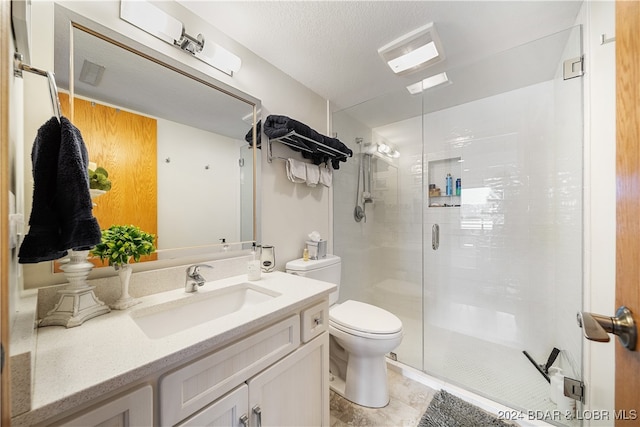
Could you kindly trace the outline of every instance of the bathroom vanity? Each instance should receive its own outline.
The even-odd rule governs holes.
[[[77,328],[49,327],[37,329],[37,346],[31,411],[13,418],[12,425],[65,425],[86,426],[109,425],[171,425],[190,426],[213,425],[245,426],[276,425],[329,425],[328,297],[336,285],[278,272],[263,274],[261,280],[249,283],[244,275],[208,282],[192,295],[178,289],[141,298],[142,303],[129,310],[117,311],[95,318]]]

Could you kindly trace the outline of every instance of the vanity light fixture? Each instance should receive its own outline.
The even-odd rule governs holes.
[[[446,71],[426,78],[418,82],[413,84],[406,87],[410,94],[414,95],[420,93],[425,90],[447,83],[451,83],[447,76]]]
[[[427,67],[441,61],[445,58],[443,48],[433,23],[429,23],[404,35],[382,47],[378,49],[378,53],[394,72],[399,75],[403,75],[411,73]]]
[[[194,37],[186,33],[184,26],[180,21],[148,2],[141,0],[121,0],[120,18],[165,42],[170,44],[190,54],[201,61],[231,76],[241,68],[241,59],[223,47],[205,38],[201,33]]]

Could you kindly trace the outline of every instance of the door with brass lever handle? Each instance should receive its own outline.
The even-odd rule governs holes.
[[[600,342],[608,342],[610,339],[609,334],[617,335],[621,344],[630,351],[634,351],[636,346],[637,336],[637,327],[634,321],[631,311],[626,307],[622,306],[617,310],[615,318],[586,312],[578,312],[577,317],[578,324],[583,330],[584,336],[590,340]]]

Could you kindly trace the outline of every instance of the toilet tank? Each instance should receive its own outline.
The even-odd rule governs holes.
[[[305,261],[301,258],[287,262],[285,268],[287,273],[298,275],[335,284],[338,286],[338,290],[330,294],[329,304],[331,305],[337,302],[339,295],[339,289],[341,277],[341,261],[340,257],[333,255],[326,255],[326,257],[321,259]]]

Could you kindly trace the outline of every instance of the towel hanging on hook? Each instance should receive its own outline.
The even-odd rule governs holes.
[[[25,71],[42,76],[47,77],[49,85],[49,91],[54,115],[60,123],[61,110],[57,86],[55,81],[55,77],[52,72],[39,69],[31,66],[22,62],[23,55],[15,52],[14,57],[14,76],[22,78],[22,72]]]

